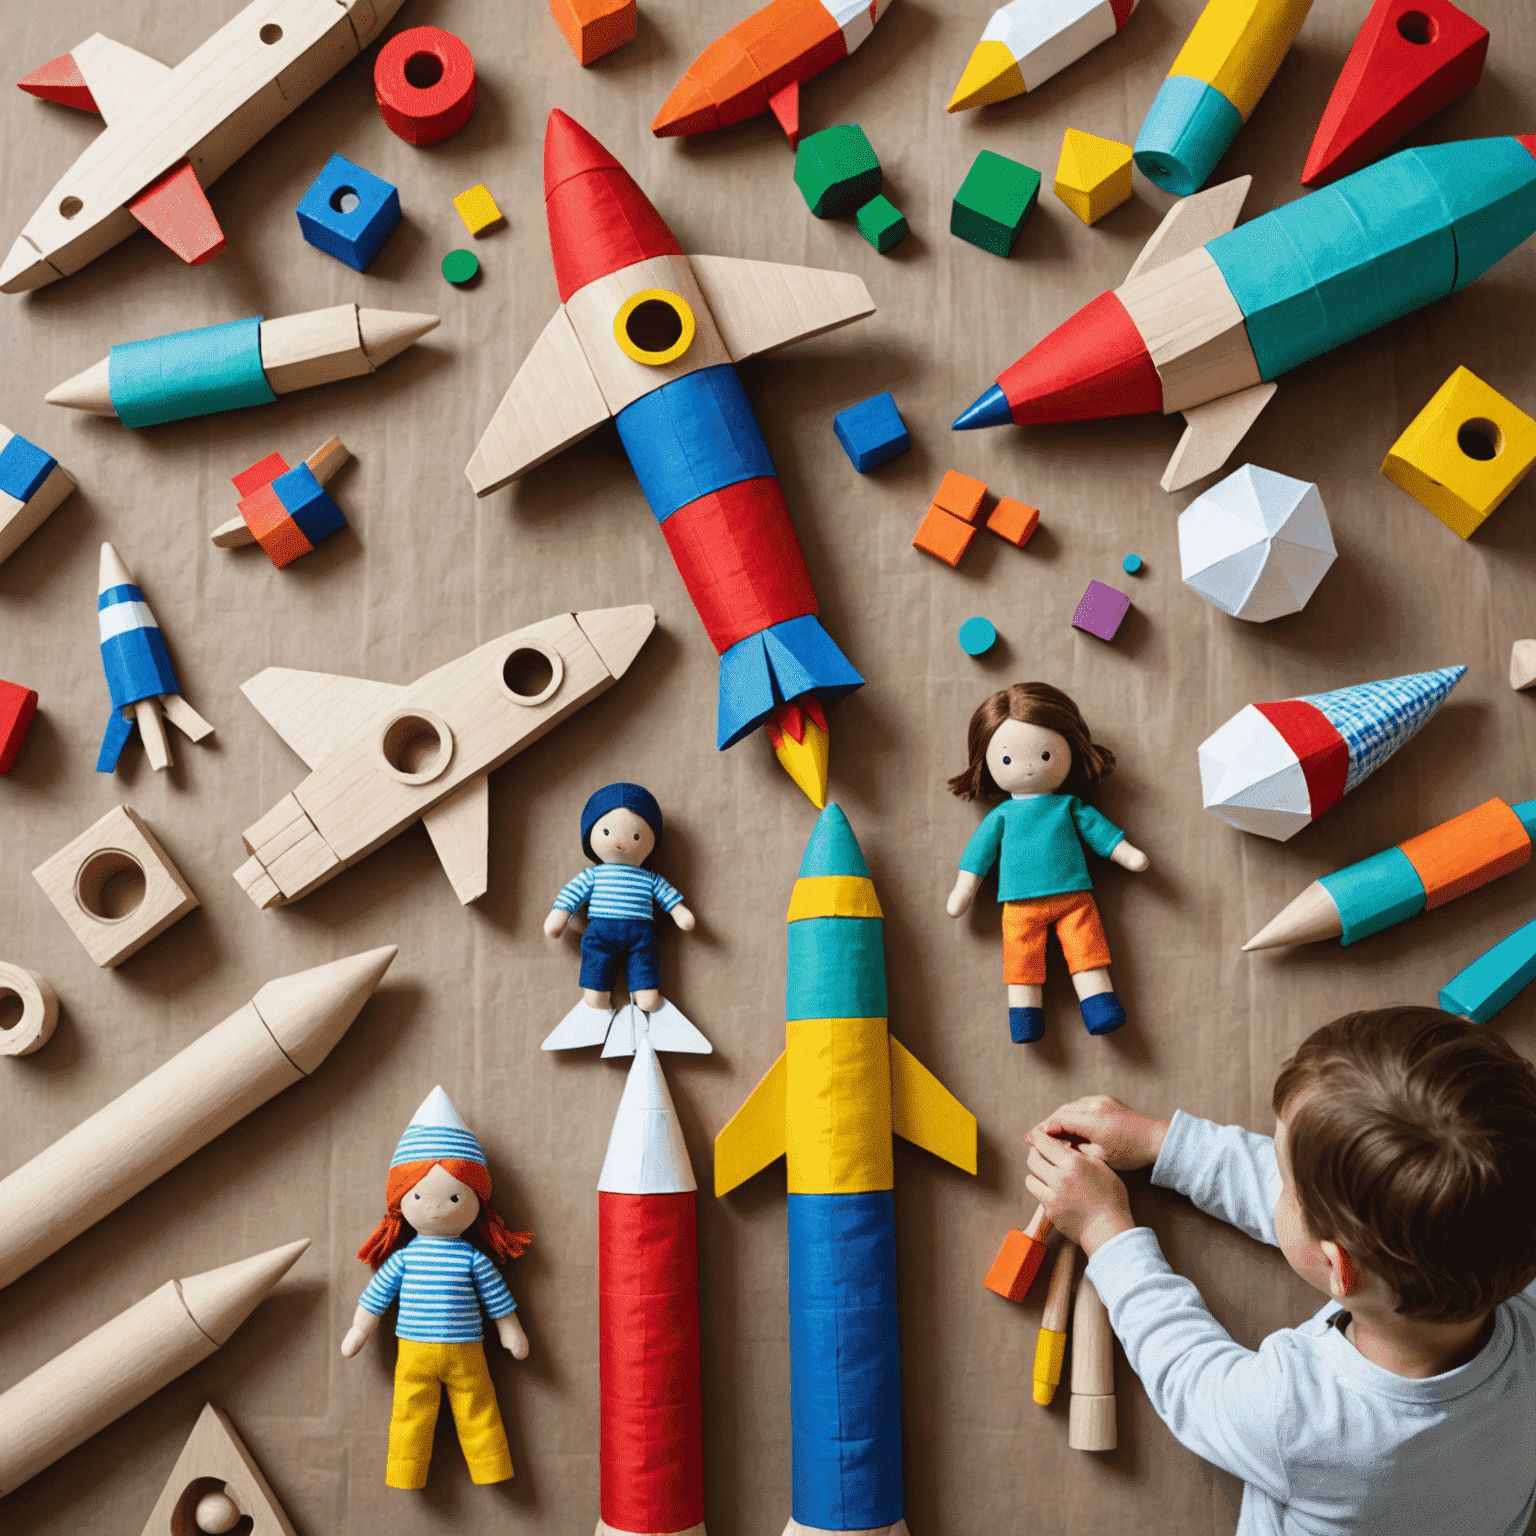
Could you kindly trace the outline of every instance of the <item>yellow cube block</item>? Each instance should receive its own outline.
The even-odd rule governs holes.
[[[1055,194],[1086,224],[1090,226],[1112,209],[1129,199],[1132,193],[1132,146],[1069,128],[1065,132],[1054,185]]]
[[[1462,538],[1468,538],[1517,486],[1536,461],[1536,421],[1464,367],[1458,367],[1394,444],[1380,466],[1382,473],[1426,507]]]
[[[502,221],[503,215],[485,184],[478,184],[453,198],[454,206],[472,235],[478,235]]]

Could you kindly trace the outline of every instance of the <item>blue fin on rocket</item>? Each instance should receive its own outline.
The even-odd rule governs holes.
[[[104,773],[114,773],[121,754],[134,729],[134,723],[122,714],[121,710],[113,708],[101,745],[95,770]]]
[[[864,679],[850,664],[814,615],[804,615],[777,623],[732,645],[720,658],[717,747],[723,751],[760,726],[778,705],[810,692],[828,704],[864,685]]]

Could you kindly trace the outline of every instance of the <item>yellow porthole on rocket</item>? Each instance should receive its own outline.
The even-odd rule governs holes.
[[[633,360],[649,366],[662,366],[675,361],[686,353],[696,334],[696,321],[690,305],[680,295],[667,290],[653,288],[634,293],[619,309],[614,320],[614,336],[622,351]]]

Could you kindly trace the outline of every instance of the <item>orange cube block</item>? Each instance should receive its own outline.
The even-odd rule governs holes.
[[[995,509],[985,522],[988,530],[1020,548],[1025,547],[1039,523],[1039,510],[1005,496],[1000,499]]]
[[[942,560],[952,567],[956,566],[975,536],[976,529],[967,522],[950,514],[935,503],[928,508],[923,522],[912,541],[913,546]]]
[[[932,506],[940,508],[969,523],[975,523],[987,490],[985,482],[955,471],[948,471],[932,501]]]
[[[1040,1267],[1048,1246],[1045,1242],[1013,1228],[1008,1232],[984,1282],[986,1288],[1010,1300],[1019,1301],[1023,1299]]]
[[[581,65],[585,67],[618,48],[634,41],[637,33],[637,10],[635,0],[550,0],[553,15]]]

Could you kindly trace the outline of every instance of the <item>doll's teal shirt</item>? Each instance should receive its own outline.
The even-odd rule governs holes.
[[[1125,837],[1124,832],[1077,796],[1054,793],[1008,799],[990,811],[973,833],[960,859],[959,868],[982,878],[999,864],[998,900],[1003,902],[1031,900],[1093,888],[1083,851],[1084,844],[1106,859]]]

